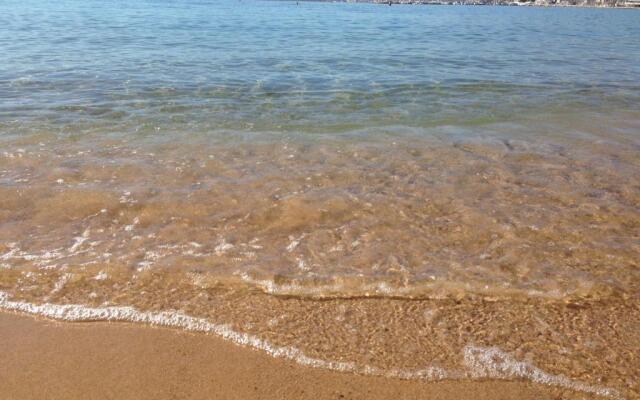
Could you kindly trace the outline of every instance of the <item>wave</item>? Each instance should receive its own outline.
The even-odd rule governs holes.
[[[623,399],[622,395],[615,389],[591,385],[572,380],[562,375],[552,375],[529,363],[516,360],[512,356],[496,347],[483,347],[470,344],[462,350],[463,369],[459,371],[446,370],[436,366],[428,366],[422,369],[397,369],[385,370],[380,368],[348,362],[331,361],[307,356],[303,351],[294,347],[279,347],[261,338],[234,330],[227,325],[214,323],[174,311],[149,312],[126,306],[92,307],[76,304],[38,304],[11,300],[6,292],[0,291],[0,309],[36,315],[57,320],[73,322],[107,321],[140,323],[182,329],[188,331],[212,334],[236,344],[259,350],[273,357],[286,359],[304,366],[365,375],[405,379],[434,381],[449,379],[523,379],[544,385],[555,386],[614,399]]]

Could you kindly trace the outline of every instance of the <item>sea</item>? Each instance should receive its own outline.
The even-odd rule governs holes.
[[[0,1],[0,308],[71,321],[104,320],[139,322],[209,333],[308,366],[403,379],[522,379],[611,398],[640,398],[640,128],[640,10],[549,7],[433,6],[244,0],[26,1]]]

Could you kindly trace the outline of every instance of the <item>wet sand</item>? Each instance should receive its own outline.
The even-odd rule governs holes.
[[[147,327],[122,323],[63,323],[10,313],[1,312],[0,317],[0,379],[4,399],[211,399],[215,398],[234,399],[418,399],[557,399],[588,399],[596,396],[517,381],[463,381],[421,382],[353,375],[299,366],[291,362],[271,358],[262,353],[231,344],[210,335],[187,333],[171,329]]]

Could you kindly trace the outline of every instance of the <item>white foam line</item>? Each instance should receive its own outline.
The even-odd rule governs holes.
[[[322,296],[328,294],[344,292],[346,288],[344,284],[339,283],[322,285],[318,285],[310,287],[294,283],[288,284],[279,284],[272,280],[266,279],[262,280],[252,278],[247,272],[243,272],[239,274],[240,280],[256,286],[266,293],[277,295],[313,295]],[[400,296],[411,294],[411,288],[392,288],[384,282],[371,284],[361,285],[358,292],[366,296],[380,295],[393,296],[395,295]],[[304,260],[298,258],[298,267],[306,271]],[[302,265],[300,265],[300,260],[303,260]]]
[[[143,312],[131,307],[116,306],[96,308],[73,304],[63,305],[46,303],[39,305],[26,302],[9,300],[7,293],[0,291],[0,308],[8,310],[38,315],[58,320],[74,322],[103,321],[113,321],[143,323],[159,326],[181,328],[188,331],[201,332],[214,334],[238,344],[261,350],[274,357],[289,359],[303,365],[339,371],[350,372],[373,375],[388,375],[406,378],[444,379],[449,375],[440,368],[429,368],[422,370],[408,372],[400,371],[393,371],[389,373],[381,369],[368,366],[361,367],[351,362],[340,362],[323,360],[307,356],[299,349],[292,347],[277,347],[264,340],[248,334],[234,331],[227,325],[214,324],[206,320],[171,311],[159,312]]]
[[[74,322],[91,321],[113,321],[142,323],[159,326],[179,328],[189,331],[213,334],[237,344],[251,347],[262,351],[274,357],[288,359],[301,365],[344,372],[350,372],[359,374],[407,379],[435,380],[469,378],[513,379],[518,378],[527,379],[537,383],[561,387],[617,399],[623,398],[615,389],[597,387],[573,381],[563,376],[551,375],[532,365],[518,361],[495,347],[466,346],[462,354],[466,372],[449,371],[433,366],[418,370],[385,369],[348,362],[342,362],[319,359],[308,356],[296,347],[279,347],[255,336],[235,331],[227,325],[215,324],[203,319],[172,311],[156,312],[144,312],[128,306],[92,307],[71,304],[63,305],[46,303],[41,305],[19,301],[11,301],[7,293],[0,290],[0,308],[8,310],[38,315],[58,320]]]
[[[581,382],[574,381],[562,375],[552,375],[528,363],[516,360],[508,354],[495,347],[482,347],[467,345],[463,351],[464,359],[464,365],[466,366],[469,376],[473,378],[489,378],[506,379],[520,378],[529,380],[533,382],[553,386],[557,386],[610,398],[619,399],[623,398],[619,392],[613,389],[589,385]]]
[[[312,287],[306,287],[296,284],[278,284],[271,280],[266,279],[264,280],[254,279],[244,272],[239,275],[240,279],[250,284],[257,286],[266,293],[277,295],[296,294],[317,295],[321,295],[328,292],[338,292],[342,289],[344,289],[344,285],[340,284],[326,285],[320,285]]]
[[[274,280],[264,279],[256,279],[252,277],[246,272],[236,274],[241,280],[259,288],[267,294],[282,295],[318,296],[328,298],[341,298],[340,293],[348,292],[351,294],[341,297],[366,296],[364,297],[377,296],[391,297],[396,296],[400,297],[411,296],[421,297],[425,295],[427,289],[437,289],[441,288],[446,290],[448,286],[439,286],[433,285],[396,287],[392,287],[385,282],[362,284],[355,288],[347,287],[341,283],[317,285],[312,287],[294,283],[278,284]],[[557,299],[561,297],[560,293],[556,290],[546,292],[535,290],[527,290],[525,293],[530,297]],[[484,291],[480,288],[476,288],[470,284],[466,284],[464,289],[473,294],[473,293],[490,295],[487,290],[486,285]],[[433,299],[446,299],[449,295],[435,291],[429,294],[426,298]],[[299,260],[298,267],[306,272],[309,268],[300,268]],[[516,293],[522,292],[516,288],[513,292]],[[566,295],[571,295],[571,292],[567,292]]]

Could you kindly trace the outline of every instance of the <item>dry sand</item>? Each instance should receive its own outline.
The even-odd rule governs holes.
[[[354,375],[303,367],[288,361],[275,359],[259,352],[232,344],[214,336],[122,323],[63,323],[0,311],[0,398],[5,399],[65,399],[289,399],[492,399],[574,399],[596,398],[589,395],[523,382],[489,381],[458,381],[422,382]]]

